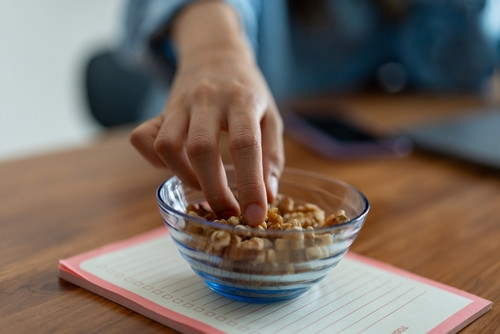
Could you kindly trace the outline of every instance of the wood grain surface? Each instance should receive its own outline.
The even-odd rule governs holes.
[[[173,331],[136,313],[58,278],[57,260],[141,233],[162,225],[155,197],[156,187],[170,175],[167,171],[157,170],[146,163],[128,143],[128,128],[109,132],[87,147],[2,162],[0,169],[0,333],[169,333]],[[322,158],[286,137],[287,166],[311,170],[342,179],[363,191],[372,205],[366,224],[351,249],[357,253],[386,262],[414,273],[472,293],[494,302],[493,309],[464,329],[463,333],[499,333],[500,312],[496,304],[500,299],[500,173],[462,162],[418,151],[405,158],[387,158],[353,161],[335,161]],[[385,132],[398,131],[417,122],[452,116],[489,103],[483,100],[464,97],[441,97],[406,95],[385,96],[375,95],[319,98],[293,102],[301,108],[330,107],[340,105],[348,108],[355,118]]]

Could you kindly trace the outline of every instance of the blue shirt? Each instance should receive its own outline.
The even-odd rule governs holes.
[[[317,92],[336,92],[356,89],[360,85],[372,79],[375,73],[384,74],[385,64],[396,64],[388,74],[398,76],[406,85],[416,89],[440,92],[451,91],[480,90],[493,72],[498,55],[498,34],[488,34],[485,30],[484,20],[490,7],[485,0],[408,0],[410,9],[400,22],[392,22],[385,17],[373,0],[331,0],[325,2],[329,20],[320,28],[308,27],[292,17],[286,0],[226,0],[237,12],[242,24],[243,32],[254,52],[259,66],[274,96],[278,99]],[[154,37],[158,32],[165,29],[180,10],[193,0],[129,0],[126,10],[124,35],[121,52],[129,61],[148,70],[158,79],[159,85],[151,94],[144,118],[150,117],[161,110],[168,93],[168,87],[175,73],[176,56],[174,48],[168,39],[159,41]]]

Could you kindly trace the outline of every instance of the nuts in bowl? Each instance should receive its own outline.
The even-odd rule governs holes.
[[[272,302],[298,297],[321,279],[341,260],[360,231],[369,210],[368,200],[360,191],[341,181],[309,172],[295,169],[285,169],[280,180],[280,194],[274,203],[270,203],[266,220],[257,227],[249,227],[241,216],[219,219],[210,209],[200,191],[184,187],[181,181],[175,176],[164,182],[158,189],[157,196],[160,211],[167,227],[181,254],[193,269],[207,284],[212,290],[226,297],[247,302]],[[236,193],[236,181],[233,167],[227,166],[226,170],[230,188]]]

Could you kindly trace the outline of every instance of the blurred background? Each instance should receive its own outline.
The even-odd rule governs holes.
[[[84,68],[90,57],[100,50],[113,48],[120,36],[125,1],[119,0],[101,1],[97,0],[77,1],[51,0],[36,1],[22,0],[0,0],[0,161],[18,158],[28,155],[39,154],[84,144],[103,129],[90,114],[84,92]],[[496,32],[500,31],[500,0],[491,0],[487,5],[494,7],[486,21],[489,30]]]
[[[100,49],[113,46],[118,39],[124,1],[116,0],[101,1],[97,0],[76,1],[54,0],[33,1],[29,0],[0,0],[0,161],[67,148],[86,143],[94,135],[102,129],[89,114],[83,92],[84,79],[83,74],[85,63],[91,55]]]

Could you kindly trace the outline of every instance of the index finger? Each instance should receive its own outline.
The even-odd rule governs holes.
[[[188,131],[187,152],[192,167],[196,174],[204,194],[213,211],[219,216],[225,218],[235,215],[239,215],[239,211],[238,204],[228,185],[224,168],[220,154],[218,142],[220,127],[220,121],[218,116],[217,107],[212,105],[205,105],[203,106],[193,106],[192,116],[190,126]]]
[[[239,110],[233,110],[229,112],[228,119],[229,146],[236,173],[238,196],[241,209],[245,219],[248,224],[254,226],[258,225],[265,220],[267,212],[267,199],[263,173],[261,137],[260,123],[257,111]]]

